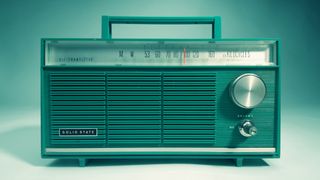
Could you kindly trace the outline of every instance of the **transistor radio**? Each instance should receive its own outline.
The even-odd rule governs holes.
[[[102,39],[42,39],[41,72],[41,152],[43,158],[78,158],[80,166],[85,166],[88,159],[176,158],[200,158],[213,159],[218,158],[235,159],[236,165],[241,166],[244,159],[259,158],[278,158],[280,154],[280,91],[278,41],[271,39],[220,39],[220,17],[214,17],[115,17],[103,16],[102,21]],[[212,39],[116,39],[112,37],[112,24],[203,24],[212,25]]]

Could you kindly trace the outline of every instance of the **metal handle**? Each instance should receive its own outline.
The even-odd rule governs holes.
[[[113,16],[102,16],[102,39],[111,39],[112,37],[112,24],[211,24],[212,26],[212,39],[217,39],[221,38],[221,20],[219,16],[211,17],[139,17]]]

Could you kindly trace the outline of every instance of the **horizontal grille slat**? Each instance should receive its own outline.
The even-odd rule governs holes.
[[[116,91],[141,91],[141,93],[145,91],[160,91],[161,89],[161,87],[159,86],[111,86],[107,88],[109,89],[107,90],[113,91],[111,90]]]
[[[71,115],[77,114],[78,115],[105,115],[105,111],[93,111],[85,110],[79,109],[81,110],[73,110],[57,111],[53,110],[51,113],[52,116],[56,116]]]
[[[174,124],[178,124],[185,125],[183,124],[191,125],[195,124],[196,125],[202,124],[209,125],[214,125],[214,122],[213,124],[212,119],[208,120],[187,120],[181,119],[179,120],[166,120],[166,124],[169,125]]]
[[[90,125],[86,122],[84,122],[72,120],[63,120],[61,121],[57,121],[51,122],[51,125],[70,125],[68,124],[73,125],[86,125],[84,126]],[[105,122],[104,120],[102,121],[98,121],[90,120],[90,124],[93,125],[99,125]]]
[[[88,95],[91,96],[89,95],[93,96],[91,95],[97,96],[101,96],[99,95],[103,96],[105,95],[105,91],[99,91],[93,90],[95,91],[91,90],[93,91],[52,91],[51,94],[53,96],[68,96],[66,95],[73,96],[84,96]]]
[[[98,100],[103,101],[105,100],[105,96],[98,96],[94,94],[90,95],[92,96],[80,96],[76,95],[72,96],[63,96],[65,95],[59,96],[51,96],[51,100],[53,101],[57,100],[55,101],[65,101],[72,100],[70,101],[83,100],[89,100],[87,101],[94,100]]]
[[[151,129],[141,130],[134,129],[132,130],[109,130],[109,135],[124,135],[139,134],[159,134],[160,132],[160,130],[149,130]]]
[[[105,120],[106,118],[106,116],[105,115],[101,116],[96,116],[98,115],[93,116],[73,115],[67,116],[63,116],[59,115],[61,116],[51,116],[51,119],[54,120],[76,120],[74,121],[79,120],[97,120],[97,119],[101,120]]]
[[[105,86],[72,86],[67,85],[63,86],[52,86],[51,89],[53,91],[72,91],[76,90],[81,91],[79,90],[86,91],[106,91]]]
[[[51,84],[55,86],[73,85],[74,86],[80,85],[81,86],[94,86],[105,85],[105,83],[101,81],[66,81],[62,80],[60,81],[52,81]]]
[[[62,101],[52,101],[50,102],[51,106],[60,106],[58,105],[71,106],[73,105],[78,106],[86,106],[90,105],[95,106],[102,106],[106,105],[106,102],[104,101],[92,101],[88,100],[84,101],[85,100],[76,101],[64,100]]]
[[[74,76],[77,74],[75,74],[71,76],[65,76],[67,75],[61,76],[56,75],[51,77],[51,81],[60,81],[58,82],[63,81],[63,82],[70,81],[105,81],[105,77],[101,76],[95,76],[91,77],[86,75],[84,76]]]
[[[115,124],[119,125],[123,124],[124,125],[128,124],[132,125],[139,124],[143,125],[146,124],[158,124],[161,122],[159,121],[152,121],[151,119],[141,120],[122,120],[116,119],[118,120],[109,120],[109,125],[111,124],[115,125]]]
[[[86,111],[91,110],[103,110],[103,111],[105,110],[104,106],[91,105],[75,106],[69,105],[65,106],[53,105],[51,108],[51,110],[55,111],[56,110],[64,111],[65,110],[71,110],[69,111],[76,110],[82,110]]]
[[[185,130],[186,129],[178,130],[177,130],[168,129],[164,130],[164,133],[168,135],[171,134],[190,134],[188,135],[197,134],[208,134],[212,135],[214,134],[214,130],[197,130],[199,129],[193,130],[189,130],[191,129]]]
[[[159,101],[140,101],[142,100],[138,101],[140,100],[134,101],[136,100],[124,101],[118,101],[114,100],[116,101],[108,101],[108,104],[111,106],[121,106],[125,105],[138,106],[150,105],[151,106],[158,106],[160,105]]]
[[[124,129],[141,130],[147,129],[152,130],[157,130],[161,128],[160,123],[160,121],[154,125],[151,123],[153,125],[147,124],[149,123],[141,125],[129,124],[121,125],[123,124],[109,124],[109,128],[108,126],[109,131],[113,129]]]
[[[170,124],[165,124],[163,128],[164,128],[164,130],[172,129],[173,130],[195,130],[200,129],[213,130],[215,129],[214,124],[211,124],[211,126],[207,124],[200,125],[198,124],[172,124],[174,125]]]

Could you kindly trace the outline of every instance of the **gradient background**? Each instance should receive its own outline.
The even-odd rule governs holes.
[[[265,162],[267,167],[265,171],[260,170],[251,172],[269,173],[275,177],[289,174],[291,178],[308,177],[312,179],[319,179],[319,173],[311,170],[318,165],[320,147],[318,138],[320,134],[318,130],[320,123],[320,75],[319,71],[320,63],[319,55],[320,47],[320,13],[319,9],[320,3],[315,0],[294,1],[264,0],[226,0],[222,1],[206,0],[65,0],[0,0],[0,7],[0,148],[0,158],[7,163],[1,163],[7,169],[1,168],[5,172],[4,176],[9,178],[18,179],[19,175],[25,176],[29,173],[12,174],[9,168],[28,166],[29,171],[40,171],[32,168],[36,166],[45,167],[65,166],[65,163],[40,159],[39,146],[39,139],[40,75],[40,38],[99,38],[101,34],[101,15],[122,16],[222,16],[222,38],[277,38],[281,40],[282,92],[282,117],[283,129],[282,144],[283,150],[281,160],[269,160]],[[150,178],[159,176],[159,166],[140,166],[137,172],[149,169],[147,176],[137,175],[127,169],[132,178]],[[227,173],[211,174],[203,177],[237,178],[235,171],[241,176],[249,174],[229,167],[231,171]],[[190,174],[183,179],[195,179],[202,175],[202,171],[212,171],[211,166],[203,165],[207,170],[198,169],[199,174]],[[46,173],[56,174],[56,170],[48,172],[42,169],[43,176],[32,175],[34,179],[46,177]],[[170,31],[158,30],[154,33],[162,32],[164,37],[169,37],[177,34],[165,34]],[[118,31],[120,36],[133,34],[122,29]],[[176,179],[179,175],[170,173],[163,177]],[[228,163],[218,161],[218,169],[223,169],[220,164],[228,166]],[[178,168],[183,176],[186,172],[179,167]],[[114,177],[125,179],[125,176],[118,176],[114,173]],[[123,170],[125,166],[118,169],[119,173]],[[166,167],[170,171],[173,167],[167,166]],[[190,33],[192,37],[198,35]],[[105,163],[100,169],[107,165]],[[139,28],[135,32],[139,33]]]

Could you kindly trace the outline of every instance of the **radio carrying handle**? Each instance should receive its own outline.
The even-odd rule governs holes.
[[[187,24],[211,24],[212,26],[212,39],[217,39],[221,38],[221,19],[219,16],[209,17],[151,17],[123,16],[102,16],[102,39],[112,39],[112,24],[170,24],[174,25]]]

